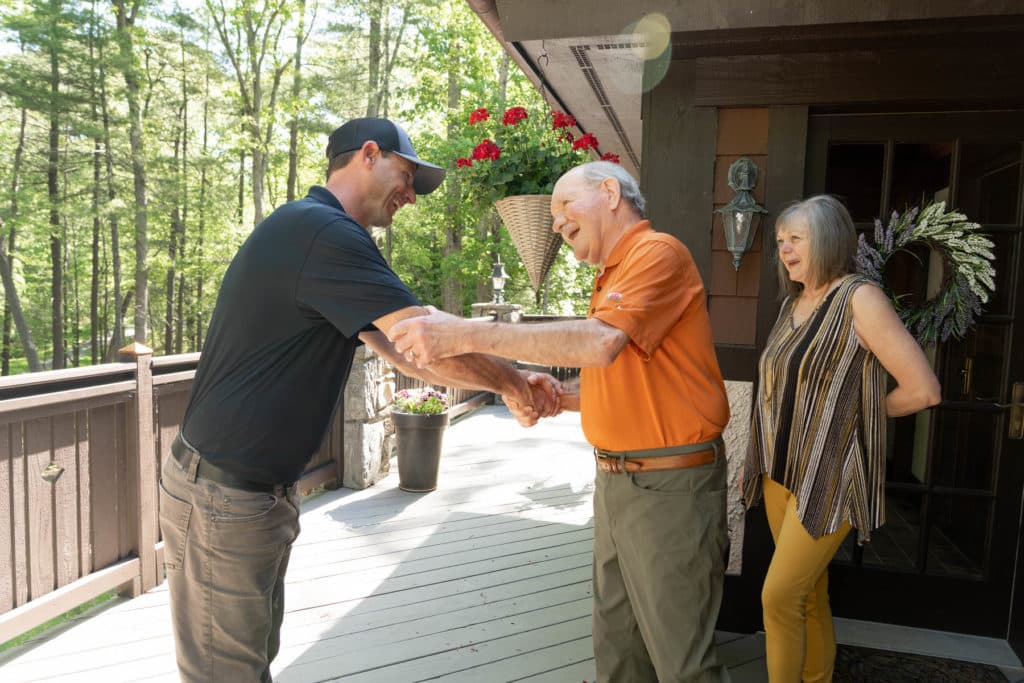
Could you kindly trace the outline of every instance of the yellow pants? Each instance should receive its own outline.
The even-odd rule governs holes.
[[[849,522],[833,533],[814,540],[798,518],[796,497],[779,483],[763,476],[763,492],[767,516],[776,547],[763,587],[762,598],[768,674],[771,683],[830,683],[832,679],[836,646],[828,593],[828,565],[850,529]]]

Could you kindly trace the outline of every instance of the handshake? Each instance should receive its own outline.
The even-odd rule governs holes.
[[[557,415],[566,409],[578,410],[578,387],[564,384],[549,374],[522,370],[520,373],[525,380],[529,398],[525,394],[521,396],[514,396],[506,393],[502,395],[502,399],[519,423],[525,427],[533,427],[542,417],[551,417]]]

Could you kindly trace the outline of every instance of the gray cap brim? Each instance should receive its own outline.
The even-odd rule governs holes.
[[[416,157],[401,153],[396,151],[391,152],[408,160],[416,165],[416,169],[414,173],[414,190],[417,195],[425,195],[430,193],[437,189],[445,179],[446,171],[444,168],[426,162]]]

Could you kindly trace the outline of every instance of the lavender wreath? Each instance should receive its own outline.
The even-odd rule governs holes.
[[[945,202],[935,202],[921,209],[913,208],[902,213],[894,212],[886,227],[876,218],[873,244],[869,244],[864,234],[860,235],[855,262],[858,272],[875,282],[890,296],[901,319],[923,348],[946,341],[950,336],[961,339],[982,312],[982,308],[995,288],[993,243],[979,232],[981,226],[968,220],[965,215],[954,211],[946,211]],[[943,278],[938,293],[923,303],[911,304],[895,294],[885,283],[883,275],[889,259],[913,243],[923,243],[941,254],[944,267]]]

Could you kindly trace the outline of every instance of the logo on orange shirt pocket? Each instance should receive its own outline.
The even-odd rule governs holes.
[[[609,292],[606,298],[611,301],[622,301],[622,294],[619,292]]]

